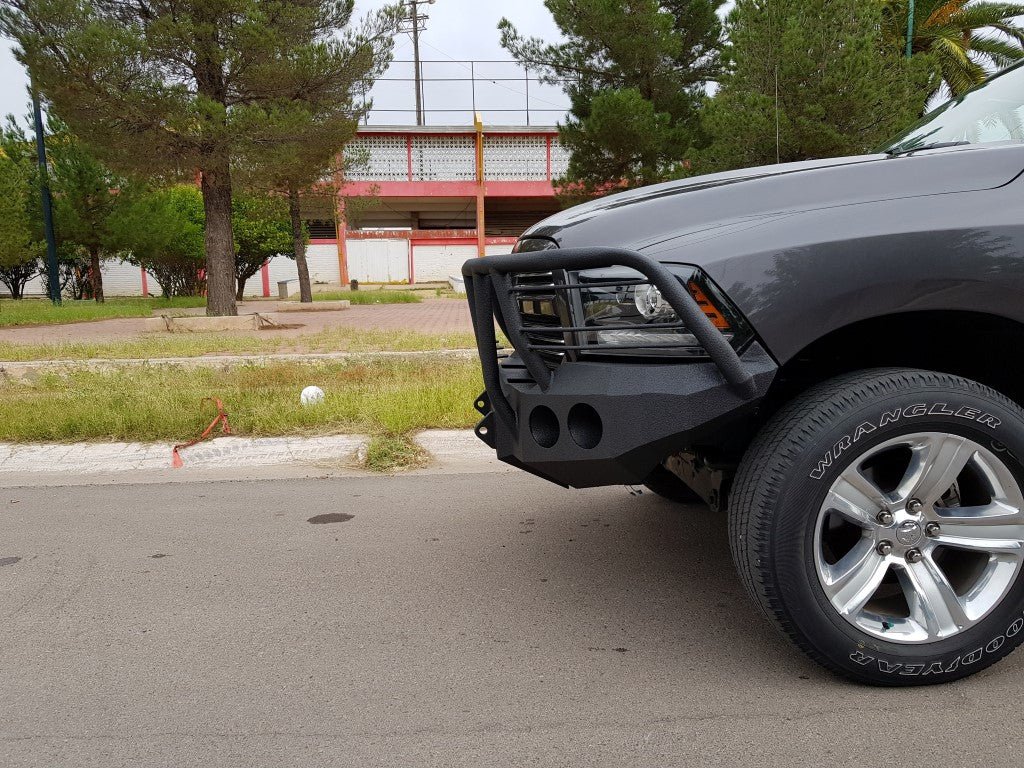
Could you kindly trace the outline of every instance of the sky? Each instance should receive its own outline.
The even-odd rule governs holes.
[[[450,63],[424,64],[425,77],[443,78],[469,77],[469,70],[449,59],[481,60],[488,59],[509,60],[507,53],[500,47],[497,23],[503,16],[508,17],[523,33],[555,40],[558,32],[541,0],[437,0],[433,5],[423,6],[429,18],[426,30],[421,36],[421,59]],[[471,122],[472,89],[469,83],[435,82],[425,85],[425,107],[461,109],[460,113],[430,114],[428,123]],[[13,56],[11,43],[6,43],[0,56],[0,114],[26,114],[28,101],[25,72]],[[520,108],[525,104],[525,89],[522,83],[480,83],[477,107]],[[382,108],[411,108],[415,96],[412,83],[379,83],[374,95],[375,106]],[[537,107],[557,110],[567,103],[558,89],[541,89],[531,85],[531,101]],[[482,74],[497,78],[518,76],[517,68],[507,65],[481,65]],[[413,59],[410,35],[402,34],[396,39],[395,60]],[[375,113],[373,122],[415,123],[414,113]],[[385,5],[388,0],[356,0],[356,17]],[[503,115],[516,124],[524,122],[525,113],[493,113],[485,116],[490,123],[500,122]],[[411,65],[396,64],[390,77],[410,77],[413,71]],[[534,123],[554,123],[560,112],[538,114]]]
[[[525,124],[526,83],[515,80],[526,76],[516,64],[484,63],[496,61],[511,62],[511,57],[501,48],[497,26],[502,17],[508,17],[521,33],[549,40],[559,39],[558,30],[541,0],[438,0],[420,8],[429,17],[419,41],[425,81],[424,100],[428,124],[471,124],[474,99],[474,87],[469,81],[471,74],[477,78],[475,100],[487,123]],[[370,116],[373,123],[415,123],[415,112],[391,112],[385,110],[414,108],[414,91],[412,82],[378,82],[373,93],[374,107],[379,111]],[[535,80],[529,86],[531,108],[542,110],[530,116],[533,124],[554,124],[564,113],[568,101],[557,87],[539,85]],[[398,35],[394,53],[396,62],[386,77],[411,79],[414,69],[409,61],[414,57],[411,35]],[[388,0],[356,0],[357,15],[384,6]],[[458,110],[450,112],[430,112],[435,109]],[[467,60],[475,60],[472,74]],[[500,112],[496,110],[517,110],[513,112]]]

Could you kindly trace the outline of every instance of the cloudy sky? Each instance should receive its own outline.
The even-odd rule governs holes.
[[[470,75],[466,67],[450,60],[509,59],[500,46],[496,26],[502,16],[508,17],[525,33],[554,39],[558,32],[541,0],[514,0],[510,2],[495,0],[439,0],[427,7],[427,30],[421,37],[421,59],[449,63],[424,65],[427,78],[462,78]],[[426,107],[457,109],[465,112],[430,114],[429,123],[466,122],[472,103],[472,89],[468,82],[436,82],[426,84]],[[0,54],[0,114],[27,112],[26,78],[23,68],[14,58],[9,43]],[[524,84],[499,81],[479,84],[477,106],[483,109],[520,109],[525,105]],[[373,94],[375,106],[381,109],[407,109],[412,107],[414,90],[411,83],[389,82],[380,84]],[[558,90],[531,88],[531,102],[535,107],[556,110],[532,117],[535,122],[553,123],[565,101]],[[496,78],[516,77],[518,73],[515,67],[481,64],[477,73]],[[414,113],[380,113],[374,115],[374,122],[415,123]],[[396,39],[395,59],[412,59],[412,45],[408,35],[401,35]],[[389,0],[356,0],[357,16],[382,6]],[[516,124],[524,121],[525,113],[493,113],[486,116],[491,124],[500,122],[503,115]],[[396,64],[390,77],[409,77],[413,71],[410,65]]]

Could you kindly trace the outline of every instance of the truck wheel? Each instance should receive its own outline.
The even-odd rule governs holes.
[[[655,494],[675,503],[686,504],[705,504],[704,500],[683,481],[663,466],[659,465],[647,478],[644,482],[644,486]]]
[[[951,375],[915,370],[873,370],[838,378],[811,389],[771,419],[748,450],[733,484],[729,515],[731,549],[744,585],[772,622],[811,658],[832,670],[861,682],[890,686],[940,683],[968,676],[998,661],[1024,640],[1024,464],[1024,410],[989,387]]]

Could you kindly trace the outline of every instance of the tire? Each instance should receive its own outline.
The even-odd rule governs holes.
[[[1009,399],[981,384],[943,373],[891,369],[866,371],[837,378],[807,391],[777,413],[756,437],[738,468],[730,500],[729,523],[732,554],[745,587],[772,623],[801,650],[824,667],[861,683],[891,686],[935,684],[966,677],[1000,660],[1024,640],[1024,464],[1024,411]]]
[[[663,466],[659,465],[648,477],[643,484],[646,488],[664,499],[681,504],[705,504],[704,500],[683,481]]]

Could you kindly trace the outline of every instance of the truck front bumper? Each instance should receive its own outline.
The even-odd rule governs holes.
[[[486,389],[475,404],[483,416],[475,433],[497,452],[498,459],[564,486],[583,487],[640,483],[671,453],[698,444],[717,444],[715,433],[748,414],[764,396],[778,369],[775,361],[755,340],[738,355],[706,318],[699,306],[664,266],[636,252],[603,248],[560,250],[472,260],[463,265]],[[638,270],[655,284],[708,352],[709,361],[651,362],[636,358],[604,362],[576,359],[550,369],[525,340],[512,293],[510,273],[552,269],[584,269],[621,264]],[[496,347],[495,318],[517,351],[503,358]]]

